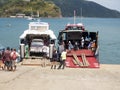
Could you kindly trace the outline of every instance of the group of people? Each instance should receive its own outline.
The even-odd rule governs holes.
[[[60,63],[57,69],[62,69],[60,68],[64,69],[65,65],[66,56],[67,52],[66,51],[65,44],[66,43],[63,42],[59,43],[58,50],[54,50],[53,53],[53,58],[51,60],[52,65],[51,66],[51,70],[52,68],[56,69],[56,63],[57,61],[60,62]],[[68,43],[68,51],[73,50],[71,49],[77,50],[81,48],[82,49],[87,48],[88,49],[92,49],[90,50],[95,51],[96,44],[94,39],[93,41],[91,40],[92,41],[87,41],[86,39],[87,45],[84,44],[86,44],[84,39],[82,36],[81,41],[81,46],[76,42],[75,41],[74,46],[71,42],[70,40]]]
[[[19,54],[16,50],[17,49],[13,49],[11,48],[10,50],[10,47],[7,47],[6,49],[1,52],[1,58],[0,58],[5,65],[6,66],[8,67],[6,68],[13,66],[15,66],[16,60],[20,55]]]
[[[52,65],[51,66],[51,70],[52,68],[56,69],[56,62],[60,62],[60,63],[57,69],[62,69],[60,68],[64,69],[65,65],[65,63],[67,52],[65,48],[65,46],[64,42],[61,42],[60,44],[59,42],[58,51],[56,50],[53,51],[53,58],[51,60]],[[91,41],[86,40],[87,44],[86,44],[84,39],[82,36],[81,41],[81,46],[78,46],[80,45],[76,42],[75,41],[74,46],[71,42],[70,40],[68,43],[68,51],[73,50],[71,49],[78,50],[79,48],[84,49],[84,48],[91,49],[92,51],[96,51],[95,50],[96,45],[95,40],[89,40]]]
[[[68,43],[68,50],[70,50],[74,49],[75,50],[82,49],[86,48],[84,49],[92,49],[93,52],[96,46],[95,40],[92,40],[84,39],[82,36],[81,41],[79,44],[77,41],[73,44],[73,42],[72,44],[70,40]]]
[[[67,53],[66,49],[65,49],[63,44],[60,44],[58,48],[58,50],[53,50],[53,55],[51,61],[51,69],[54,69],[52,68],[56,69],[57,61],[58,62],[60,63],[58,67],[57,68],[58,69],[64,69],[65,67],[65,62]]]

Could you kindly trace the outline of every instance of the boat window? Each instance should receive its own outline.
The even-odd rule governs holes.
[[[31,46],[43,46],[44,45],[43,42],[33,42],[32,41]]]
[[[66,33],[63,33],[62,38],[62,40],[66,40]]]
[[[23,39],[21,39],[20,42],[21,44],[25,44],[25,40]]]
[[[96,32],[91,32],[90,31],[89,36],[91,39],[92,40],[96,40]]]
[[[67,30],[83,30],[83,28],[78,26],[70,26],[65,29]]]
[[[58,36],[58,39],[62,38],[62,36],[63,32],[60,32]]]
[[[73,40],[80,39],[80,38],[82,34],[79,32],[67,32],[67,39],[72,39]]]
[[[77,27],[73,27],[73,30],[77,30]]]
[[[31,26],[31,30],[40,30],[41,31],[49,29],[47,27],[47,26]]]
[[[31,30],[35,30],[37,28],[35,26],[31,26]]]
[[[38,25],[37,30],[47,30],[47,27],[45,26],[39,26]]]
[[[87,38],[89,37],[88,32],[82,32],[82,37],[86,37],[84,38],[88,37]]]

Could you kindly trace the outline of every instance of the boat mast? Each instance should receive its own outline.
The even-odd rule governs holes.
[[[33,11],[31,6],[31,16],[29,17],[33,17]]]
[[[82,7],[80,10],[81,13],[80,18],[82,24]]]
[[[39,11],[37,11],[37,16],[39,19]]]
[[[75,23],[76,16],[76,11],[74,9],[74,25],[76,22]]]

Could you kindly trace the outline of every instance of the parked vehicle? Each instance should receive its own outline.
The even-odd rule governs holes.
[[[46,54],[47,55],[49,54],[47,54],[49,51],[49,47],[47,46],[45,46],[44,41],[41,39],[33,39],[30,46],[30,56],[36,54],[41,55],[42,56]]]
[[[25,58],[23,57],[27,55],[23,55],[25,54],[24,53],[26,54],[24,48],[24,46],[28,45],[28,49],[27,54],[31,54],[29,55],[26,56],[30,56],[44,56],[44,54],[48,55],[46,56],[49,57],[49,48],[50,44],[55,44],[56,37],[53,31],[49,29],[49,24],[45,22],[38,21],[36,22],[30,22],[29,24],[29,28],[26,30],[24,32],[20,37],[20,46],[21,44],[23,49],[20,50],[22,58]]]

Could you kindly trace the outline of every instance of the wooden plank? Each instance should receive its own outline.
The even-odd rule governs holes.
[[[45,67],[46,66],[50,66],[51,64],[50,60],[49,60],[45,58],[34,59],[28,58],[30,59],[23,59],[22,64],[22,65],[26,65],[30,66],[28,65],[35,66],[41,66]]]
[[[90,65],[87,59],[86,58],[85,54],[81,54],[81,57],[83,61],[83,65],[85,66],[89,66]]]
[[[82,61],[81,63],[77,56],[76,54],[73,54],[74,59],[78,64],[79,66],[83,66],[83,65]]]
[[[72,59],[73,63],[76,65],[78,65],[77,61],[74,59]]]

